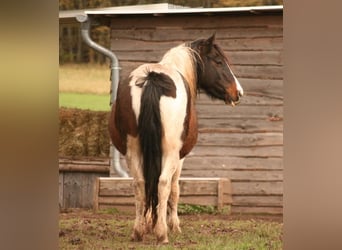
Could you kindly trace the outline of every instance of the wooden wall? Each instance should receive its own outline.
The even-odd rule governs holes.
[[[282,89],[283,83],[283,36],[282,13],[272,15],[252,14],[248,15],[174,16],[128,16],[112,17],[111,22],[111,48],[117,55],[122,69],[120,73],[122,77],[127,76],[132,69],[145,62],[157,62],[168,49],[183,42],[210,36],[214,32],[216,32],[217,43],[223,47],[246,94],[239,105],[233,108],[216,101],[212,101],[203,94],[198,96],[197,107],[199,118],[199,139],[196,147],[185,161],[182,174],[183,177],[226,177],[231,179],[233,191],[233,212],[240,213],[269,213],[278,214],[282,213],[283,193],[283,97]]]
[[[59,159],[59,209],[78,208],[93,208],[94,190],[94,183],[98,177],[105,177],[109,176],[109,160],[99,160],[85,161],[83,160],[81,161],[65,159]]]

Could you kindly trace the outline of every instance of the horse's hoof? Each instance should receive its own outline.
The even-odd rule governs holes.
[[[138,242],[142,241],[143,239],[143,235],[139,233],[136,231],[135,230],[131,236],[131,241]]]
[[[172,228],[172,232],[175,233],[182,233],[181,228],[178,226],[176,226]]]
[[[169,243],[168,238],[167,236],[160,236],[162,237],[157,237],[157,240],[158,244],[163,245],[168,244]]]
[[[169,228],[171,232],[176,233],[180,233],[182,232],[180,228],[179,223],[169,223]]]

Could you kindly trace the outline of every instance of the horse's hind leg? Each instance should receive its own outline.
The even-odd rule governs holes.
[[[157,210],[158,218],[154,229],[156,234],[158,243],[162,243],[163,244],[168,243],[167,228],[167,210],[168,200],[170,195],[171,189],[171,181],[176,169],[178,165],[178,161],[177,157],[170,156],[163,159],[163,166],[161,175],[159,179],[158,190],[158,197],[159,201]]]
[[[169,199],[170,212],[170,216],[168,222],[171,231],[181,233],[181,230],[179,224],[178,211],[179,191],[179,179],[184,159],[183,157],[183,159],[179,161],[179,165],[176,170],[172,178],[171,187],[171,191]]]
[[[135,198],[136,214],[135,222],[134,223],[133,232],[131,237],[133,241],[142,241],[143,237],[145,233],[145,220],[144,216],[145,200],[145,183],[142,172],[139,153],[139,149],[137,146],[137,141],[134,137],[127,141],[131,144],[127,153],[126,159],[129,168],[133,176],[133,186]]]
[[[144,208],[144,184],[145,186],[144,181],[143,179],[138,179],[133,181],[134,191],[135,195],[136,217],[133,229],[133,233],[131,237],[133,241],[142,241],[145,230]]]

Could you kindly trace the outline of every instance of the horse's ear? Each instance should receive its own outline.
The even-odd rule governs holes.
[[[204,54],[208,54],[211,50],[213,46],[215,39],[215,33],[207,39],[203,39],[198,46],[200,52]]]
[[[206,41],[206,45],[211,47],[213,44],[215,40],[215,38],[216,32],[214,32]]]

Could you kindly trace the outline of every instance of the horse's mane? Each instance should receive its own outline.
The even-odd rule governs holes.
[[[178,45],[180,46],[172,48],[167,52],[159,63],[163,65],[167,65],[177,70],[185,78],[189,85],[189,88],[194,101],[197,91],[197,62],[200,58],[195,51],[185,44]]]

